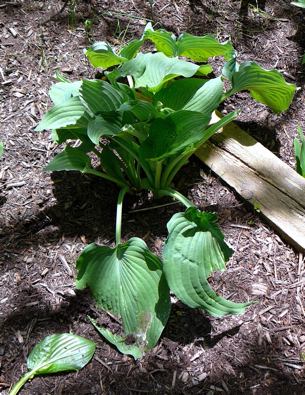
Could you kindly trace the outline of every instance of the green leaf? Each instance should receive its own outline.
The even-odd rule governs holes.
[[[116,55],[111,47],[105,42],[97,42],[90,46],[85,53],[89,61],[93,67],[98,68],[107,69],[113,66],[118,65],[126,61],[126,58]]]
[[[62,105],[64,102],[72,97],[78,96],[80,87],[82,83],[82,81],[76,81],[74,82],[60,82],[52,85],[52,86],[49,91],[49,95],[55,106],[56,105]]]
[[[157,50],[158,51],[164,53],[167,57],[172,57],[176,56],[176,40],[174,35],[170,33],[165,30],[161,29],[154,31],[151,25],[152,24],[148,24],[145,29],[144,36],[143,34],[144,39],[151,40],[149,41],[153,42]]]
[[[121,129],[121,125],[118,123],[116,118],[112,121],[105,120],[102,116],[97,116],[97,117],[89,121],[88,126],[88,136],[94,144],[99,144],[100,137],[103,136],[112,136],[117,134],[120,133]]]
[[[296,2],[291,2],[291,4],[302,8],[305,8],[305,0],[299,0]]]
[[[149,102],[140,100],[133,100],[122,104],[118,111],[123,112],[125,119],[127,115],[132,115],[133,121],[134,122],[138,121],[143,122],[149,121],[157,115],[157,111],[153,104]]]
[[[231,81],[234,74],[234,73],[238,72],[239,68],[239,64],[237,61],[236,56],[233,56],[229,61],[224,64],[222,71],[222,75],[226,78]]]
[[[125,181],[124,177],[122,173],[123,172],[122,167],[122,163],[118,156],[106,146],[103,149],[100,157],[102,166],[106,173],[112,176],[117,179],[119,179],[124,182]]]
[[[4,150],[4,145],[0,140],[0,159],[3,154]]]
[[[174,110],[181,110],[191,99],[194,95],[207,81],[202,79],[196,78],[190,78],[186,79],[181,79],[170,82],[167,86],[163,87],[160,91],[155,94],[154,99],[155,104],[159,101],[166,107],[170,108]]]
[[[204,64],[206,65],[200,65],[200,66],[196,74],[200,76],[207,75],[213,72],[213,67],[210,65],[208,64]]]
[[[120,56],[129,60],[136,56],[136,55],[143,44],[143,42],[145,41],[136,39],[131,41],[128,44],[122,48],[120,52]]]
[[[304,177],[305,177],[305,137],[303,132],[301,128],[299,127],[298,126],[298,131],[299,139],[297,138],[294,139],[294,149],[296,161],[296,169],[299,174]]]
[[[246,62],[239,65],[239,70],[232,75],[232,94],[238,92],[246,90],[249,91],[251,96],[257,101],[267,105],[275,112],[281,112],[287,110],[292,101],[296,88],[294,84],[287,83],[282,75],[277,70],[265,70],[254,62]]]
[[[89,287],[95,300],[100,307],[111,312],[122,319],[125,336],[133,334],[139,344],[146,348],[153,348],[157,342],[167,321],[170,310],[169,291],[163,274],[160,260],[149,251],[144,241],[138,238],[131,238],[127,243],[119,245],[115,248],[101,247],[92,244],[86,247],[77,261],[78,276],[77,281],[77,289]],[[143,326],[143,317],[148,318]]]
[[[92,358],[95,351],[95,343],[82,337],[68,333],[56,334],[48,336],[35,346],[28,358],[27,362],[27,366],[30,371],[23,376],[15,385],[11,390],[10,395],[16,395],[24,384],[29,380],[38,375],[50,374],[68,371],[77,371],[83,368]]]
[[[221,77],[219,77],[210,80],[197,90],[189,101],[184,105],[183,109],[185,110],[203,112],[201,113],[207,114],[211,113],[217,108],[220,103],[222,99],[223,93],[223,83]]]
[[[91,359],[95,351],[95,343],[90,340],[71,334],[67,333],[65,334],[57,334],[48,336],[34,347],[28,358],[27,365],[29,370],[34,370],[36,374],[45,374],[61,372],[65,371],[78,370],[85,366]]]
[[[156,91],[160,89],[165,82],[178,76],[190,77],[194,75],[200,67],[198,65],[176,58],[170,58],[161,53],[139,53],[135,58],[123,64],[120,69],[121,76],[131,75],[134,79],[135,84],[135,88],[146,87],[152,91]]]
[[[112,85],[107,82],[99,80],[83,80],[82,85],[80,89],[80,96],[83,101],[93,114],[97,114],[117,110],[124,101],[127,100],[126,94],[118,89],[115,89]]]
[[[58,144],[62,144],[62,143],[67,141],[68,140],[75,140],[79,139],[82,140],[86,138],[87,134],[87,128],[78,127],[72,128],[67,127],[67,128],[52,130],[52,135],[51,133],[52,140]]]
[[[97,325],[96,321],[92,319],[89,316],[89,318],[91,322],[99,333],[102,336],[109,342],[112,344],[123,354],[131,355],[134,359],[139,359],[143,356],[144,352],[144,350],[139,346],[136,343],[132,344],[127,344],[126,341],[127,339],[117,334],[114,334],[109,330],[98,325]]]
[[[205,62],[211,57],[220,56],[224,56],[225,59],[230,59],[234,53],[234,49],[231,43],[227,42],[222,44],[217,39],[212,36],[208,35],[199,37],[187,33],[183,33],[177,40],[177,55],[186,57],[196,62]]]
[[[148,159],[161,160],[183,150],[185,148],[195,144],[203,138],[203,132],[206,128],[210,120],[210,114],[207,115],[196,112],[182,110],[171,114],[164,118],[157,118],[152,121],[148,137],[140,147],[140,152],[143,157]]]
[[[55,156],[53,159],[45,168],[46,171],[78,171],[85,172],[85,170],[91,166],[90,158],[85,154],[81,147],[74,148],[67,146],[64,151]]]
[[[55,105],[52,109],[47,112],[39,123],[35,130],[38,131],[42,131],[48,129],[59,129],[65,127],[65,126],[76,125],[81,118],[85,115],[85,108],[78,97],[72,97],[66,100],[62,105]]]
[[[164,271],[170,288],[182,302],[193,308],[200,307],[204,309],[210,314],[214,316],[221,316],[226,314],[241,313],[245,311],[247,304],[235,303],[224,299],[216,294],[209,286],[207,279],[214,270],[224,270],[226,262],[232,254],[232,251],[224,241],[224,236],[216,224],[216,215],[212,213],[202,212],[192,207],[184,213],[178,213],[173,216],[167,225],[169,234],[163,253],[164,267]]]

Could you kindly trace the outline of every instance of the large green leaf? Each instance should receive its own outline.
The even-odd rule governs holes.
[[[187,33],[183,33],[177,40],[177,55],[186,57],[196,62],[205,62],[211,57],[220,56],[224,56],[225,59],[230,59],[234,53],[234,49],[231,43],[227,42],[222,44],[217,39],[212,36],[208,35],[204,36],[195,36]]]
[[[86,139],[87,133],[87,128],[83,127],[68,127],[64,128],[53,130],[52,131],[52,135],[51,133],[52,140],[58,144],[62,144],[62,143],[67,141],[68,140],[78,140],[78,139],[82,140]]]
[[[153,42],[157,50],[157,51],[162,52],[167,56],[172,57],[176,56],[176,39],[174,35],[170,33],[165,30],[161,29],[154,31],[151,25],[152,24],[148,24],[145,29],[144,36],[143,34],[144,39],[147,39]]]
[[[291,4],[302,8],[305,8],[305,0],[299,0],[295,2],[291,2]]]
[[[87,246],[77,261],[78,276],[77,281],[77,289],[89,287],[95,300],[100,307],[113,313],[122,319],[125,336],[134,335],[138,342],[145,348],[152,348],[157,342],[167,321],[170,311],[169,290],[163,274],[160,260],[150,252],[144,241],[138,238],[131,238],[127,243],[118,245],[116,248],[100,247],[94,244]],[[144,317],[148,318],[143,326]]]
[[[282,75],[277,70],[265,70],[254,62],[246,62],[239,65],[239,70],[232,75],[232,94],[244,90],[249,91],[252,97],[259,102],[267,105],[275,112],[281,112],[287,110],[293,98],[296,88],[294,84],[287,83]]]
[[[120,56],[130,60],[131,59],[136,55],[143,44],[143,40],[135,39],[128,43],[127,45],[122,48],[120,52]]]
[[[104,42],[97,42],[90,46],[85,53],[92,66],[96,68],[108,69],[108,68],[113,66],[118,65],[127,60],[127,59],[121,56],[116,55],[115,53],[108,43]]]
[[[176,58],[170,58],[161,53],[139,53],[135,58],[123,64],[120,69],[121,76],[131,75],[134,79],[135,84],[135,88],[146,87],[153,91],[159,90],[165,82],[178,76],[190,77],[194,75],[200,67],[198,65]]]
[[[57,129],[72,125],[76,125],[80,119],[85,116],[85,108],[82,103],[78,97],[72,97],[66,100],[62,105],[56,105],[44,115],[42,119],[37,126],[35,130],[38,131],[42,131],[48,129]]]
[[[0,159],[3,154],[4,150],[4,145],[0,140]]]
[[[100,80],[83,80],[82,85],[80,89],[80,96],[83,101],[93,114],[98,114],[111,111],[117,110],[124,101],[128,99],[125,93],[118,89],[117,89],[107,82]]]
[[[176,213],[168,223],[168,229],[169,235],[164,248],[163,259],[164,257],[164,271],[170,288],[181,301],[191,307],[200,307],[206,310],[210,314],[214,316],[221,316],[227,314],[244,312],[247,304],[236,303],[226,300],[215,293],[210,287],[207,281],[207,279],[213,270],[225,270],[225,263],[231,255],[232,251],[224,241],[224,236],[216,224],[216,214],[210,213],[202,212],[193,207],[188,209],[185,213]]]
[[[219,77],[210,80],[197,90],[192,97],[184,106],[184,110],[195,111],[201,112],[207,114],[211,113],[217,108],[221,101],[223,94],[223,83],[221,77]]]
[[[82,83],[82,81],[76,81],[74,82],[60,82],[52,85],[49,91],[49,95],[55,106],[56,105],[61,105],[67,100],[71,98],[71,97],[78,96],[80,87]]]
[[[141,146],[140,149],[141,154],[144,158],[158,160],[163,159],[183,150],[185,148],[195,144],[202,139],[204,131],[210,120],[210,114],[207,115],[196,112],[180,110],[167,116],[166,118],[158,118],[152,121],[148,137]]]
[[[196,78],[190,78],[186,79],[181,79],[172,81],[155,94],[154,98],[155,104],[159,101],[166,107],[170,108],[174,110],[181,110],[191,99],[194,95],[207,81],[202,79]]]
[[[97,117],[89,121],[88,126],[88,136],[94,144],[98,144],[101,136],[112,136],[117,134],[120,133],[121,129],[121,125],[115,117],[113,121],[104,119],[102,116],[97,116]]]
[[[28,358],[27,362],[27,366],[29,370],[15,385],[10,392],[10,395],[16,395],[24,384],[29,380],[38,375],[42,375],[70,371],[77,371],[84,367],[91,359],[95,351],[95,343],[82,337],[68,333],[56,334],[48,336],[35,346]]]
[[[90,159],[81,148],[82,147],[74,148],[67,146],[64,150],[53,158],[53,159],[45,168],[46,171],[78,171],[85,172],[86,169],[91,167],[90,164]]]

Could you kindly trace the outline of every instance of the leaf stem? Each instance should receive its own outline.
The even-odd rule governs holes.
[[[87,168],[81,172],[84,172],[82,173],[91,174],[100,177],[112,182],[116,183],[119,187],[124,188],[122,187],[127,187],[126,183],[120,180],[105,173],[94,169]]]
[[[155,171],[155,186],[156,190],[158,190],[160,189],[161,181],[162,165],[162,161],[158,161],[156,162]]]
[[[169,196],[177,200],[182,203],[182,204],[188,208],[191,207],[195,207],[195,206],[192,202],[179,192],[173,189],[168,187],[169,188],[165,188],[158,191],[160,197],[161,196]]]
[[[35,374],[35,370],[34,372],[33,370],[26,373],[26,374],[21,377],[19,381],[15,384],[9,394],[10,395],[17,395],[20,390],[24,385],[27,381],[33,378]]]
[[[122,209],[124,197],[127,192],[128,192],[129,188],[126,186],[120,190],[118,197],[117,203],[116,220],[116,246],[120,244],[121,240],[121,235],[122,215]]]
[[[128,153],[140,164],[144,171],[152,187],[154,184],[154,182],[152,174],[150,169],[146,162],[141,160],[139,156],[131,149],[126,145],[128,144],[124,144],[123,140],[118,138],[113,138],[113,141],[116,143]]]

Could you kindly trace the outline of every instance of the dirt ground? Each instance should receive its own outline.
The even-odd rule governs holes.
[[[245,94],[239,94],[224,105],[224,113],[240,107],[239,123],[284,161],[294,167],[292,142],[298,124],[305,128],[304,85],[305,71],[300,62],[305,49],[304,11],[290,5],[288,0],[251,2],[227,0],[157,0],[152,7],[148,1],[132,0],[79,1],[76,30],[67,27],[67,10],[49,20],[61,7],[64,2],[54,1],[1,0],[0,8],[0,138],[5,144],[5,151],[0,166],[0,395],[7,394],[10,386],[26,371],[26,357],[35,344],[49,333],[72,332],[93,339],[97,344],[97,351],[92,362],[79,372],[36,378],[22,389],[21,395],[143,394],[305,394],[304,258],[283,241],[252,208],[195,159],[183,170],[176,184],[201,208],[216,212],[227,241],[233,246],[235,253],[225,273],[216,273],[210,281],[217,292],[236,301],[256,300],[244,315],[218,319],[209,317],[199,310],[191,310],[178,302],[174,303],[169,322],[158,345],[140,361],[121,355],[97,334],[87,319],[87,315],[98,318],[101,323],[112,325],[110,317],[96,309],[86,293],[76,293],[74,288],[75,260],[88,242],[110,245],[114,242],[114,220],[117,191],[113,186],[99,179],[72,173],[46,174],[42,169],[58,150],[48,133],[35,133],[33,129],[50,104],[47,94],[57,68],[73,80],[94,75],[82,52],[88,44],[83,27],[84,18],[93,18],[93,40],[107,40],[116,45],[140,34],[148,19],[175,33],[186,31],[197,34],[214,33],[222,40],[231,38],[241,60],[254,59],[266,68],[276,68],[300,88],[289,111],[280,115],[274,115],[262,105],[255,103]],[[157,204],[142,195],[126,199],[124,220],[124,239],[136,235],[144,238],[152,249],[159,253],[166,236],[166,224],[172,214],[180,209],[178,204],[166,206],[158,210],[136,211]]]

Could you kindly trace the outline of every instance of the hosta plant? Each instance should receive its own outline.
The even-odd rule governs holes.
[[[217,122],[211,123],[211,115],[225,99],[241,91],[248,91],[254,99],[269,106],[277,113],[286,110],[291,102],[295,89],[294,85],[288,84],[279,72],[265,70],[254,62],[237,63],[234,49],[230,42],[222,43],[210,35],[198,37],[185,33],[177,37],[164,30],[153,30],[152,26],[148,24],[141,38],[132,41],[117,52],[106,42],[95,43],[85,53],[92,67],[102,69],[101,79],[87,79],[71,82],[60,77],[61,81],[50,88],[50,97],[54,104],[38,125],[37,130],[51,129],[53,139],[66,147],[46,166],[48,171],[75,170],[111,181],[120,188],[117,205],[116,230],[116,242],[113,248],[91,244],[85,248],[77,263],[78,276],[76,285],[80,289],[89,287],[95,300],[101,308],[111,312],[122,320],[123,330],[122,335],[111,333],[107,328],[98,328],[102,335],[124,352],[139,358],[145,350],[152,348],[156,344],[167,321],[170,310],[170,290],[186,305],[203,309],[211,315],[220,316],[244,312],[247,304],[229,301],[217,295],[209,286],[208,278],[214,270],[225,270],[225,264],[232,254],[231,248],[225,243],[223,235],[216,223],[216,215],[196,209],[190,201],[175,189],[175,176],[200,145],[237,116],[236,112],[230,113]],[[148,189],[157,198],[169,196],[180,201],[187,210],[175,214],[168,224],[168,236],[161,259],[151,252],[144,241],[136,237],[121,242],[122,203],[126,193],[133,193]],[[207,61],[214,56],[223,56],[225,62],[221,75],[213,76],[213,68]],[[146,41],[156,48],[153,52],[141,52],[141,48]],[[132,335],[134,342],[126,341]]]

